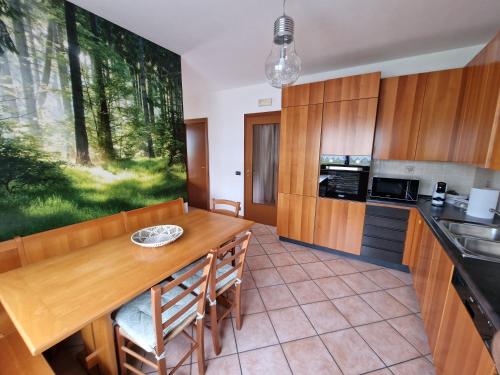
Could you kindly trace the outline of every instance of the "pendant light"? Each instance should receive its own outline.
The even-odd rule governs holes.
[[[266,60],[265,67],[266,76],[269,82],[273,87],[280,88],[293,84],[300,77],[301,63],[301,58],[295,53],[294,34],[294,23],[293,19],[285,14],[285,4],[286,0],[283,0],[283,15],[276,19],[274,23],[274,36],[272,49]]]

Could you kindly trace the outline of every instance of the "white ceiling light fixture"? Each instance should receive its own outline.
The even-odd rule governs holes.
[[[266,76],[269,82],[273,87],[280,88],[293,84],[299,78],[301,69],[301,59],[296,53],[294,39],[294,23],[293,19],[285,14],[285,4],[286,0],[283,0],[283,15],[276,19],[274,23],[274,34],[272,50],[266,60],[265,67]]]

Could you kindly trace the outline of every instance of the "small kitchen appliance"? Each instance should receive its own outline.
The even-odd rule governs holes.
[[[416,202],[418,198],[419,184],[419,180],[394,178],[378,177],[372,177],[372,187],[370,197],[372,198],[401,201],[412,203]]]
[[[444,206],[444,205],[446,198],[446,190],[447,184],[444,182],[437,182],[434,190],[432,196],[432,205],[435,206],[440,207]]]

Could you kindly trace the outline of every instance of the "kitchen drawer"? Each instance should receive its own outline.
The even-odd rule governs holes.
[[[400,241],[395,241],[379,238],[374,237],[370,237],[365,235],[363,239],[363,245],[377,248],[394,252],[403,253],[404,249],[404,242]]]
[[[376,248],[363,245],[361,249],[361,255],[370,257],[394,263],[401,263],[403,257],[403,253],[394,252]]]
[[[367,224],[365,224],[364,231],[364,236],[373,237],[390,240],[395,241],[399,241],[404,242],[406,237],[406,231],[396,230],[389,229],[376,226]]]
[[[384,217],[379,217],[368,215],[366,216],[365,217],[365,224],[373,225],[374,226],[397,230],[406,231],[407,227],[407,221],[405,221]]]
[[[408,221],[409,215],[409,210],[405,209],[395,208],[391,207],[381,206],[372,205],[368,204],[366,210],[366,214],[372,216],[385,217],[397,220]]]

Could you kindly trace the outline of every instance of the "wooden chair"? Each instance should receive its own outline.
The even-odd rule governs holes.
[[[239,215],[240,210],[241,206],[240,202],[222,199],[212,199],[212,212],[221,214],[229,216],[238,217]],[[230,207],[230,209],[224,208],[216,208],[219,206]]]
[[[184,203],[182,198],[178,198],[178,199],[155,205],[125,212],[127,231],[132,231],[151,226],[162,224],[168,224],[168,220],[174,217],[179,216],[184,214]]]
[[[204,344],[204,319],[207,287],[210,272],[213,268],[214,258],[213,254],[208,254],[206,258],[199,262],[182,276],[167,283],[154,286],[151,291],[144,293],[118,310],[115,319],[117,324],[115,328],[118,346],[119,363],[122,374],[126,374],[127,370],[137,374],[145,374],[125,361],[128,355],[151,367],[161,375],[167,375],[167,356],[166,345],[179,334],[184,334],[192,343],[190,350],[186,353],[170,372],[172,374],[197,350],[199,375],[203,375],[205,371]],[[133,343],[145,350],[153,353],[156,359],[155,363],[131,349],[130,343]],[[196,327],[196,336],[193,337],[187,333],[185,329],[194,323]],[[193,283],[186,289],[178,286],[184,282],[189,278]]]

